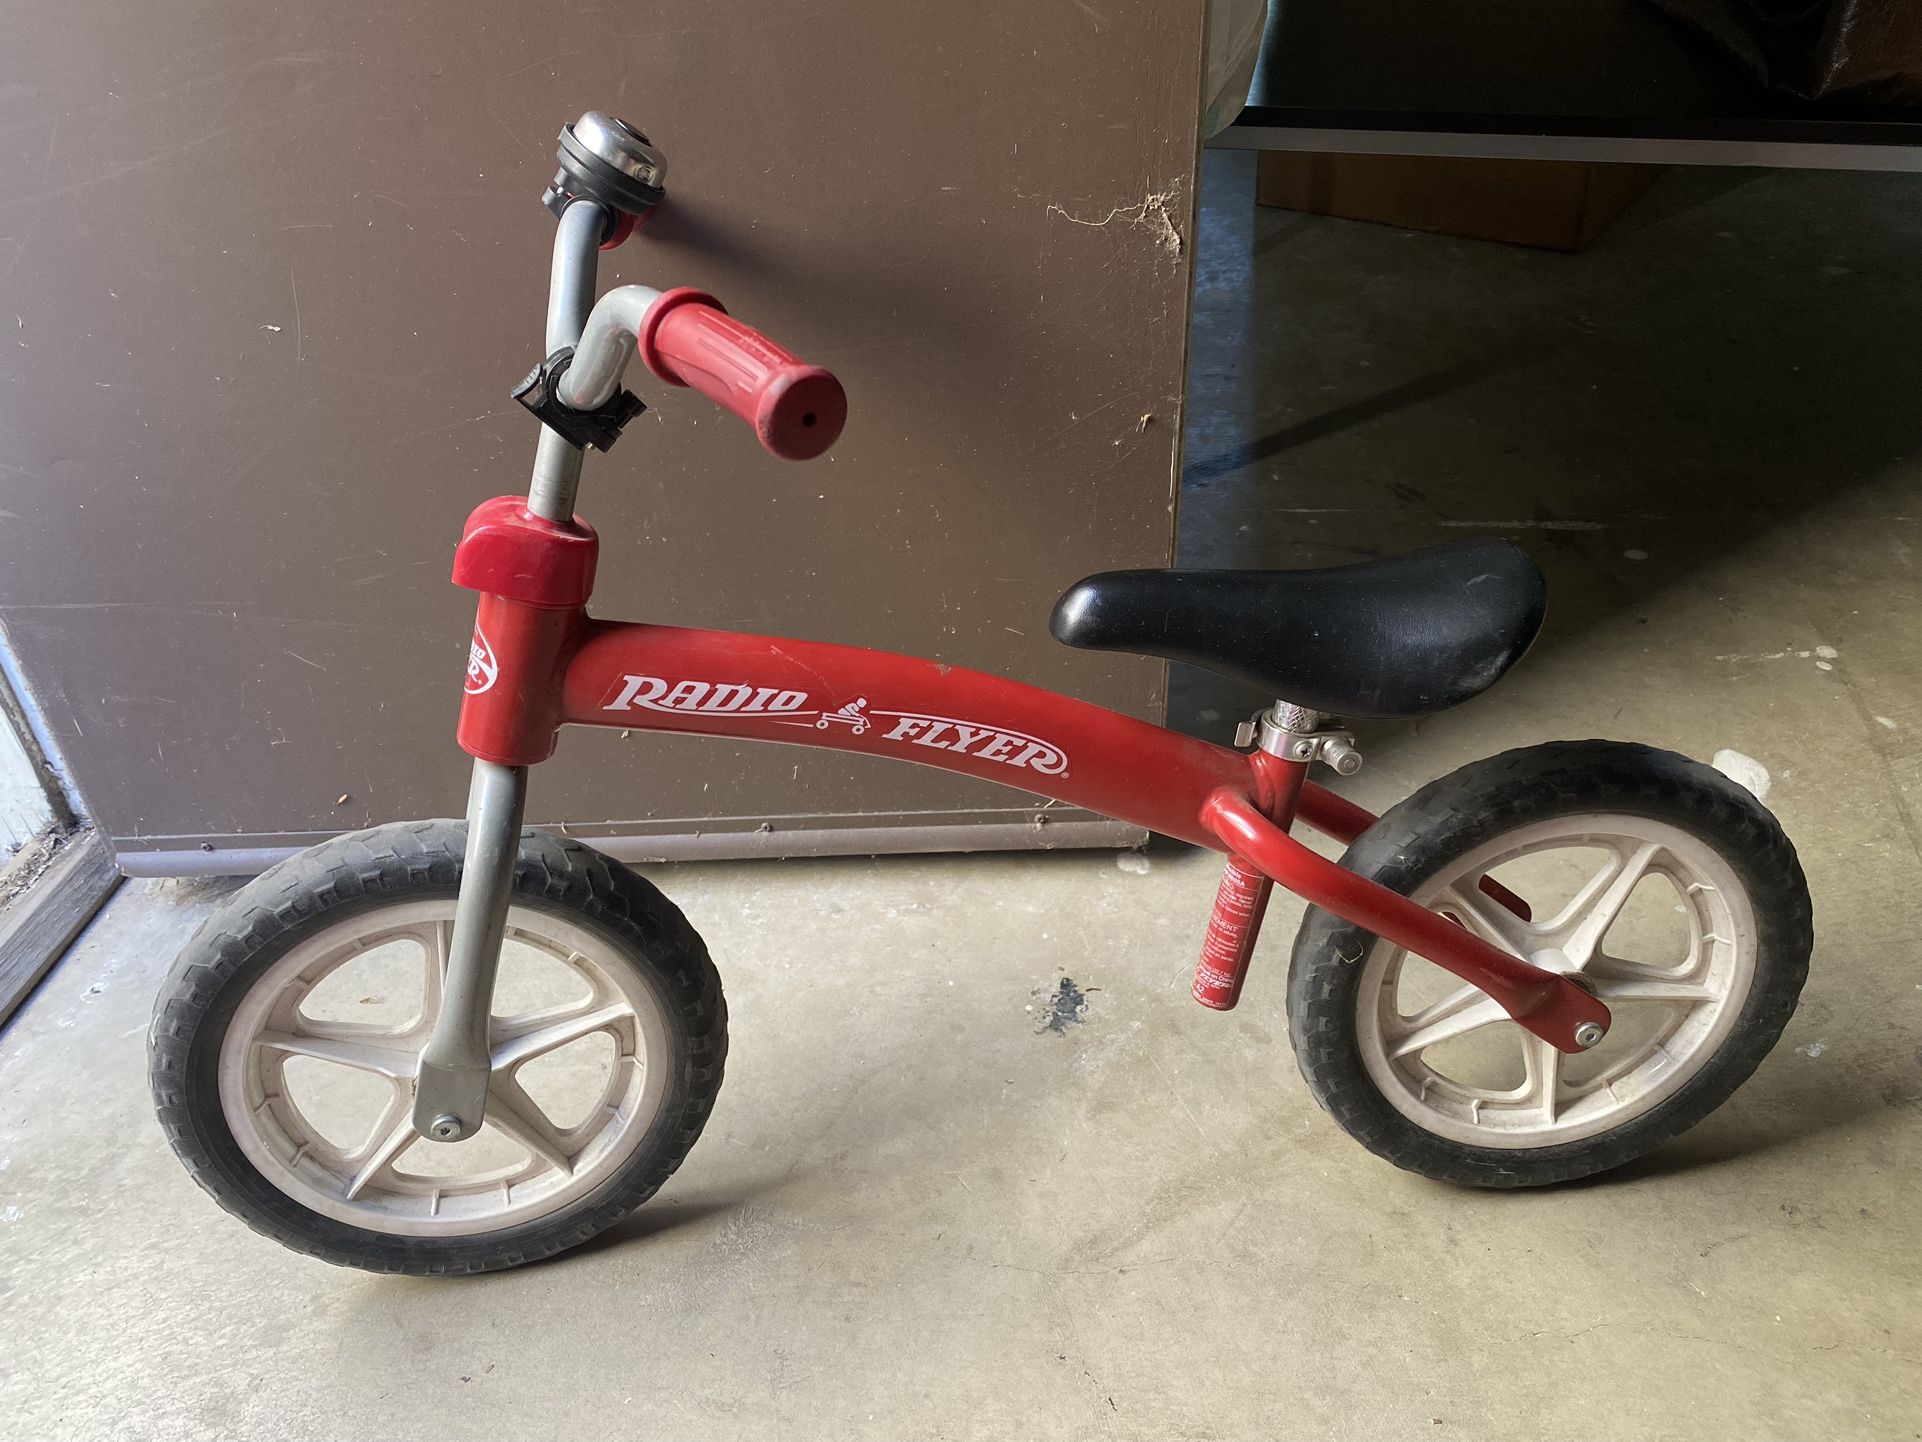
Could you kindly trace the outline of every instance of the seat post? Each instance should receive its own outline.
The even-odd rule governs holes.
[[[1274,883],[1259,871],[1232,856],[1226,862],[1197,965],[1192,994],[1200,1004],[1218,1011],[1232,1010],[1237,1005]],[[1310,763],[1318,758],[1343,775],[1353,774],[1362,760],[1347,732],[1325,725],[1322,714],[1278,699],[1274,706],[1240,727],[1236,740],[1241,747],[1252,743],[1284,763],[1277,771],[1278,788],[1263,813],[1285,832],[1290,828]]]
[[[1216,1011],[1230,1011],[1237,1005],[1274,882],[1265,875],[1233,856],[1227,860],[1204,938],[1192,990],[1195,1001]],[[1283,778],[1287,817],[1269,815],[1283,829],[1292,821],[1292,814],[1307,767],[1304,763],[1288,763]]]
[[[1296,734],[1309,734],[1317,730],[1321,723],[1321,713],[1310,708],[1298,706],[1286,701],[1277,700],[1269,714],[1275,727],[1280,730]]]

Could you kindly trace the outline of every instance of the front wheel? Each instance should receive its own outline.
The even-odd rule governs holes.
[[[1490,1187],[1532,1186],[1588,1176],[1646,1154],[1709,1115],[1755,1070],[1787,1025],[1805,979],[1812,942],[1811,900],[1794,850],[1772,815],[1751,794],[1706,765],[1644,746],[1590,740],[1520,749],[1460,769],[1396,805],[1348,848],[1343,865],[1452,918],[1492,944],[1572,978],[1609,1004],[1614,1022],[1592,1051],[1567,1057],[1518,1026],[1487,996],[1428,962],[1316,907],[1305,915],[1291,964],[1287,1009],[1297,1060],[1315,1098],[1356,1140],[1397,1165],[1439,1180]],[[1491,876],[1530,905],[1526,919],[1481,889]]]
[[[722,1080],[727,1018],[717,974],[698,936],[668,899],[634,872],[578,843],[531,830],[522,834],[491,1023],[492,1073],[482,1131],[458,1144],[424,1140],[411,1127],[415,1065],[438,1014],[467,828],[458,821],[399,823],[341,837],[296,856],[245,886],[203,927],[177,962],[158,1001],[150,1038],[150,1077],[159,1117],[186,1169],[222,1206],[281,1243],[332,1262],[386,1272],[441,1274],[486,1271],[552,1255],[597,1234],[650,1196],[675,1169],[702,1130]]]

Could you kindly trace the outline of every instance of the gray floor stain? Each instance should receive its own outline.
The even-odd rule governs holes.
[[[1064,1036],[1069,1026],[1083,1024],[1088,1011],[1088,994],[1100,988],[1090,988],[1086,993],[1069,977],[1063,976],[1053,991],[1044,990],[1036,994],[1043,999],[1041,1022],[1036,1033],[1048,1032]]]

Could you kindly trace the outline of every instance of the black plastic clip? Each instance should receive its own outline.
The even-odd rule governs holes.
[[[572,346],[558,349],[534,369],[512,392],[512,397],[575,448],[591,446],[604,452],[610,449],[626,424],[645,409],[643,402],[629,390],[621,389],[594,411],[577,410],[562,403],[558,396],[558,386],[575,353]]]

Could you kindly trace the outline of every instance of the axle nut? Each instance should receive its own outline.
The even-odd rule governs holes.
[[[450,1114],[443,1114],[435,1119],[430,1125],[429,1132],[432,1138],[438,1141],[449,1142],[459,1139],[462,1133],[462,1126],[459,1119]]]
[[[1592,1048],[1602,1041],[1605,1035],[1604,1029],[1597,1022],[1589,1021],[1578,1025],[1574,1032],[1574,1039],[1580,1048],[1587,1049]]]

